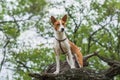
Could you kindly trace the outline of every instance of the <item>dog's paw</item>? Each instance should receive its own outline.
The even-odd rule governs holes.
[[[71,69],[77,68],[75,66],[71,66]]]
[[[54,74],[58,74],[59,72],[60,71],[55,71]]]

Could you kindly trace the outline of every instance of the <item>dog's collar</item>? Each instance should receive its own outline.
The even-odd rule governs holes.
[[[60,42],[64,41],[68,38],[67,37],[64,39],[60,40],[55,37],[56,40]]]
[[[63,53],[65,54],[66,53],[68,52],[64,52],[64,51],[62,47],[61,42],[66,40],[67,38],[67,37],[64,39],[60,40],[55,37],[55,38],[59,43],[60,48],[62,52]]]

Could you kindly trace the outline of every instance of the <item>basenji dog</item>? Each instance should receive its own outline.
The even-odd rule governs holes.
[[[63,15],[65,16],[60,20],[57,20],[55,17],[51,16],[51,21],[53,25],[55,37],[54,42],[54,46],[53,47],[55,52],[56,58],[55,56],[56,60],[56,72],[55,70],[54,74],[58,74],[60,71],[60,53],[62,53],[66,54],[66,59],[68,63],[71,68],[75,68],[75,61],[73,57],[75,56],[76,59],[79,65],[79,67],[83,67],[83,58],[82,53],[81,53],[79,48],[66,37],[65,32],[67,17],[67,15]]]

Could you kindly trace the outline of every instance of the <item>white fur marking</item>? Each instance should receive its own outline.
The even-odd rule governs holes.
[[[70,49],[68,52],[68,55],[70,59],[69,58],[70,66],[71,68],[75,68],[75,63],[73,59],[73,56]]]
[[[60,70],[60,65],[59,58],[59,54],[57,54],[56,57],[56,72],[55,70],[54,74],[58,74]]]
[[[61,21],[60,20],[60,25],[59,30],[61,33],[61,29],[65,27],[63,26]]]

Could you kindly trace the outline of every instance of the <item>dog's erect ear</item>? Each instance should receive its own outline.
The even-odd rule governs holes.
[[[65,16],[61,19],[65,22],[67,21],[67,15],[63,15]]]
[[[51,17],[51,21],[53,25],[56,21],[56,19],[52,16]]]

